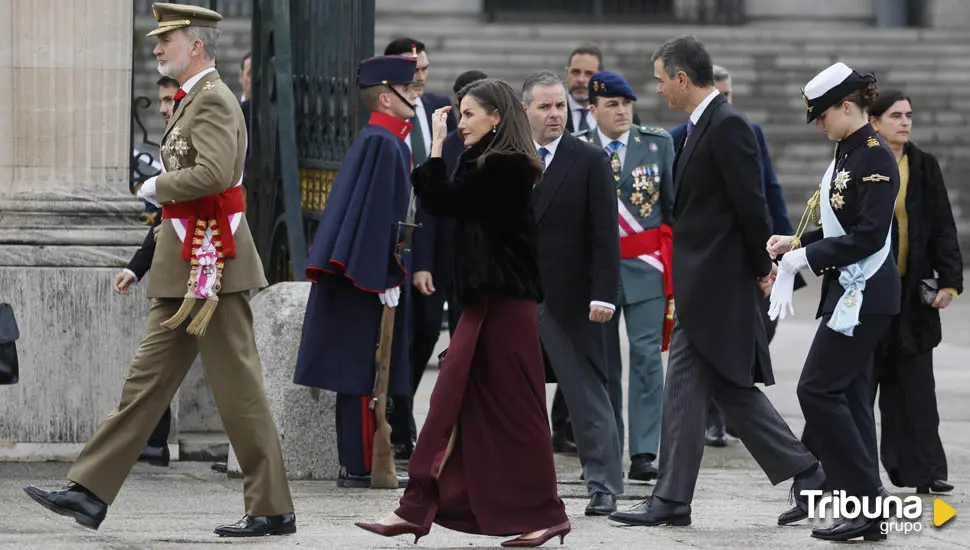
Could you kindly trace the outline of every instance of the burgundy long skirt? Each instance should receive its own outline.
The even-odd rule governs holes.
[[[409,464],[410,481],[395,513],[403,519],[430,529],[432,522],[453,530],[475,534],[506,536],[540,530],[566,522],[564,503],[559,499],[546,406],[544,366],[537,327],[537,304],[532,300],[507,298],[485,294],[464,309],[448,349],[441,361],[439,375],[430,400],[430,409]],[[459,433],[451,455],[440,469],[452,431],[457,424]]]

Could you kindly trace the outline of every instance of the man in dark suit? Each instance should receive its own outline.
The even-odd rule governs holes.
[[[757,139],[760,153],[759,157],[762,188],[765,196],[773,234],[789,235],[794,233],[781,186],[774,171],[763,131],[757,123],[751,122],[751,126]],[[728,428],[721,412],[712,402],[709,406],[708,415],[708,425],[705,436],[705,443],[710,446],[723,447],[727,445]],[[733,95],[732,76],[726,68],[715,64],[713,70],[715,87],[729,104],[733,104]],[[773,320],[768,317],[769,302],[765,296],[761,298],[761,311],[769,345],[773,339],[777,325],[777,319]],[[670,131],[676,144],[682,144],[686,134],[687,123],[685,122]],[[796,274],[795,289],[803,288],[806,284],[800,274]],[[731,436],[736,434],[731,429]]]
[[[412,284],[419,291],[412,294],[412,333],[410,351],[413,389],[416,390],[439,337],[446,298],[446,289],[450,283],[451,247],[444,244],[436,248],[436,244],[447,239],[448,235],[438,235],[445,227],[438,229],[428,215],[422,211],[418,203],[415,221],[423,226],[414,231],[412,241]],[[415,116],[409,121],[413,126],[406,140],[412,152],[412,165],[417,166],[425,161],[431,149],[431,115],[437,108],[452,105],[448,96],[426,92],[425,88],[430,64],[425,44],[410,37],[402,37],[391,41],[385,48],[384,55],[402,55],[415,57],[417,61],[413,87],[419,98],[415,106]],[[395,402],[391,412],[392,440],[397,458],[406,459],[410,457],[417,434],[412,412],[411,399],[406,402]],[[448,126],[449,131],[457,128],[454,119],[449,117]]]
[[[673,279],[676,310],[663,401],[660,471],[652,496],[628,511],[612,513],[611,518],[632,525],[690,525],[693,495],[703,454],[707,403],[713,398],[773,485],[794,477],[796,496],[803,489],[821,488],[825,476],[816,459],[796,437],[755,383],[774,383],[764,325],[761,320],[759,295],[768,295],[773,281],[773,265],[765,247],[771,232],[761,185],[756,137],[747,122],[715,89],[711,59],[703,45],[691,36],[666,41],[652,56],[658,93],[662,93],[671,108],[690,114],[686,137],[675,160]]]
[[[563,131],[566,114],[566,90],[561,80],[552,71],[540,71],[529,76],[524,83],[522,95],[536,148],[544,165],[544,177],[534,190],[533,201],[538,229],[538,260],[545,298],[539,309],[539,331],[545,357],[554,371],[564,398],[572,411],[573,430],[590,498],[585,515],[607,515],[615,510],[616,495],[623,492],[620,443],[607,388],[605,336],[602,325],[613,317],[619,278],[619,245],[616,197],[606,154]]]

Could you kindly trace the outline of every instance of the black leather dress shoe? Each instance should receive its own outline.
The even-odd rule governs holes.
[[[287,535],[296,533],[296,522],[294,512],[280,515],[255,517],[247,514],[239,521],[233,524],[218,527],[213,531],[218,535],[228,537],[251,537],[277,535]]]
[[[602,492],[594,492],[590,499],[589,503],[585,510],[585,516],[607,516],[616,511],[616,496],[611,494]]]
[[[712,425],[707,428],[705,435],[705,445],[715,447],[727,447],[727,433],[725,427],[722,425]]]
[[[833,541],[846,541],[858,538],[862,538],[867,541],[875,541],[886,540],[887,535],[881,532],[880,525],[883,521],[879,518],[873,519],[863,517],[841,520],[830,526],[822,527],[818,527],[812,530],[811,537],[819,539]]]
[[[553,449],[554,453],[574,455],[578,453],[577,447],[575,441],[571,440],[565,430],[553,431],[552,439]]]
[[[793,482],[790,494],[790,502],[794,502],[794,506],[790,509],[779,516],[778,521],[778,525],[786,525],[806,519],[809,514],[808,498],[800,493],[804,490],[824,490],[826,479],[825,471],[819,462],[814,469],[810,469],[796,476]]]
[[[146,445],[143,449],[138,459],[139,462],[145,462],[153,466],[168,467],[170,462],[170,453],[167,445],[159,447],[150,446]]]
[[[629,479],[643,481],[650,481],[658,478],[658,469],[653,464],[654,456],[647,454],[639,454],[631,457],[631,464],[629,474]]]
[[[105,518],[108,505],[77,484],[72,484],[62,490],[46,491],[31,485],[23,488],[25,492],[34,500],[49,510],[58,514],[74,518],[78,524],[91,529],[97,530]]]
[[[617,511],[609,515],[609,519],[629,525],[644,526],[660,526],[664,525],[679,526],[687,526],[691,524],[691,508],[689,504],[667,501],[656,496],[652,496],[626,511]]]
[[[942,480],[934,480],[931,484],[918,486],[916,492],[919,494],[944,493],[952,491],[954,486]]]
[[[348,473],[342,466],[338,475],[337,486],[343,488],[371,488],[371,476],[368,474],[361,475]],[[398,476],[398,488],[406,488],[410,478],[404,476]]]

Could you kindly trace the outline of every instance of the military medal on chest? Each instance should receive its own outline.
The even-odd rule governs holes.
[[[162,147],[162,153],[170,171],[179,170],[182,166],[182,161],[189,151],[189,146],[188,141],[182,133],[180,126],[175,126],[168,135]]]
[[[634,182],[633,186],[634,190],[630,197],[631,204],[639,207],[639,214],[641,218],[648,218],[652,213],[653,206],[659,198],[659,165],[653,164],[651,165],[637,166],[631,172]]]
[[[832,182],[832,188],[835,190],[831,193],[830,202],[833,210],[841,210],[844,206],[844,192],[847,188],[849,182],[851,178],[850,172],[846,170],[839,170]]]
[[[619,182],[620,178],[621,167],[621,163],[619,157],[613,154],[611,161],[611,169],[613,172],[615,181]]]

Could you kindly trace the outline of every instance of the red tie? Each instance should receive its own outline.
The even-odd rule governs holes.
[[[185,97],[187,95],[185,91],[184,90],[180,88],[175,94],[173,98],[175,100],[173,101],[178,101]]]

